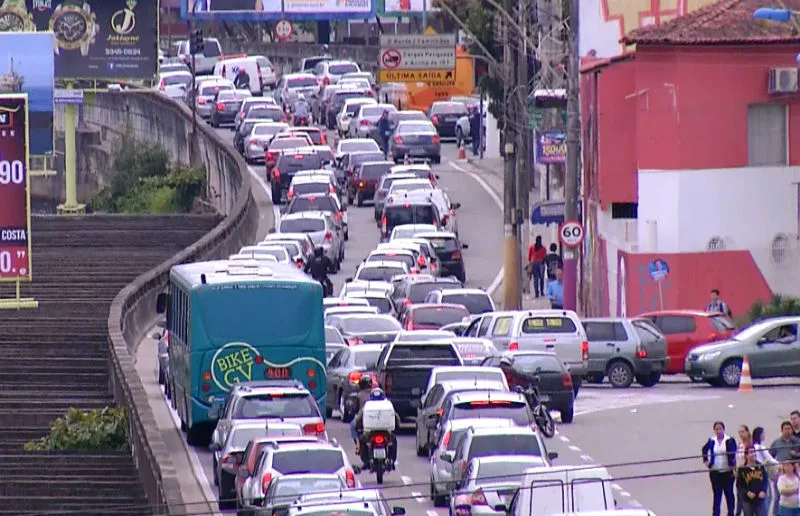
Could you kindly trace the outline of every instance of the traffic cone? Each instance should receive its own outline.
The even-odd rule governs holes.
[[[458,155],[457,159],[460,160],[466,160],[466,151],[463,142],[461,142],[461,144],[458,150]]]
[[[752,380],[751,376],[749,358],[745,356],[742,363],[741,373],[740,378],[738,390],[740,392],[752,392],[753,390]]]

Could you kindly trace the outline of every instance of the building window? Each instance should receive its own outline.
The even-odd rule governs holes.
[[[787,260],[789,252],[789,240],[786,234],[778,234],[773,239],[771,252],[774,263],[779,265],[782,264]]]
[[[775,104],[750,104],[748,108],[748,166],[786,166],[788,161],[787,144],[788,140],[787,129],[787,106]]]
[[[707,249],[709,252],[722,251],[726,249],[725,241],[721,237],[715,236],[710,239],[707,245]]]
[[[638,203],[611,203],[612,213],[612,219],[638,219]]]

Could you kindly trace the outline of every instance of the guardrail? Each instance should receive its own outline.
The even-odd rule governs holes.
[[[187,508],[180,492],[178,476],[154,418],[143,386],[134,366],[134,347],[143,337],[155,315],[155,298],[166,286],[170,267],[183,262],[227,256],[255,238],[258,220],[258,211],[251,193],[251,183],[246,163],[231,146],[204,124],[199,124],[197,151],[206,167],[209,181],[209,201],[225,219],[203,238],[155,268],[141,275],[118,294],[111,305],[108,321],[109,362],[111,390],[117,404],[128,408],[130,413],[130,436],[133,456],[149,502],[159,514],[186,514]],[[87,97],[83,110],[83,121],[117,133],[129,122],[136,136],[161,141],[172,154],[173,159],[190,163],[191,112],[184,106],[153,91],[125,91],[93,94]]]

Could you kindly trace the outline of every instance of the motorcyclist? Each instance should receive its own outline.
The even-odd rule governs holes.
[[[328,271],[333,270],[333,262],[324,253],[324,249],[318,245],[314,250],[314,255],[310,261],[306,264],[304,269],[306,273],[310,273],[311,277],[322,284],[326,295],[332,295],[333,287],[332,282],[328,276]]]
[[[363,426],[363,413],[365,402],[360,405],[359,410],[353,422],[356,433],[359,437],[359,441],[357,444],[358,453],[366,466],[368,462],[368,454],[367,443],[369,440],[369,435],[364,433]],[[388,459],[393,466],[396,462],[397,456],[397,447],[396,430],[399,429],[401,422],[399,415],[395,411],[395,431],[389,432],[389,438]],[[367,401],[381,401],[387,399],[383,390],[379,388],[375,388],[371,392]]]
[[[470,133],[472,149],[474,156],[479,156],[480,140],[480,135],[482,122],[480,110],[478,106],[473,106],[472,112],[469,119],[470,127]]]
[[[241,66],[238,70],[236,77],[234,81],[234,85],[236,89],[245,89],[249,90],[250,86],[250,77],[245,68]]]
[[[388,146],[389,138],[391,131],[391,127],[389,117],[389,110],[384,110],[377,124],[381,146],[385,156],[388,155]]]
[[[513,361],[512,357],[506,354],[501,357],[499,366],[505,375],[510,390],[514,390],[518,387],[523,389],[527,387],[531,384],[531,379],[522,374],[513,367]]]
[[[360,411],[363,406],[369,399],[373,389],[373,382],[371,377],[367,375],[361,377],[358,383],[357,402],[358,400],[358,411]],[[359,442],[355,424],[355,417],[350,424],[351,436],[358,454],[360,451]]]
[[[310,105],[303,94],[299,94],[298,98],[297,98],[292,107],[293,119],[296,126],[298,124],[299,120],[304,119],[308,123],[310,115]]]

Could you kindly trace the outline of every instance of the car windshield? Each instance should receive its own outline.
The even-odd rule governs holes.
[[[420,190],[433,190],[433,187],[430,182],[427,181],[423,182],[418,180],[403,180],[395,183],[394,188],[390,188],[391,193],[396,193],[400,191],[406,191],[410,192]]]
[[[412,204],[408,205],[388,206],[385,211],[387,219],[387,225],[393,227],[397,225],[401,225],[418,223],[429,223],[435,220],[434,207],[430,204]]]
[[[563,367],[557,356],[545,355],[516,355],[514,358],[513,368],[525,373],[552,372],[561,372]]]
[[[378,144],[374,140],[368,139],[360,139],[358,140],[353,140],[341,142],[339,148],[342,153],[349,153],[361,151],[368,151],[375,150],[379,149]]]
[[[342,321],[342,327],[346,333],[357,333],[384,332],[399,331],[401,328],[399,323],[392,317],[385,317],[376,316],[370,317],[347,318]]]
[[[327,182],[307,182],[297,183],[292,186],[295,195],[316,194],[324,194],[329,192],[330,188],[330,183],[326,181]]]
[[[476,436],[473,438],[469,452],[469,459],[490,456],[519,455],[526,455],[541,456],[542,452],[535,434],[531,434],[497,435],[490,435]],[[499,417],[497,416],[486,416],[489,417]]]
[[[307,394],[293,394],[282,393],[278,394],[261,394],[242,397],[235,403],[231,419],[291,418],[304,417],[319,417],[318,409],[314,398]]]
[[[299,197],[294,199],[291,204],[288,211],[291,213],[310,211],[337,212],[338,208],[333,198],[328,196],[313,196],[311,197]]]
[[[217,100],[221,102],[230,101],[240,100],[239,96],[238,96],[236,91],[220,91],[217,96]]]
[[[280,108],[271,107],[252,107],[247,113],[246,117],[253,119],[269,119],[275,121],[279,121],[283,119],[285,115]]]
[[[301,218],[297,219],[283,219],[280,223],[279,232],[284,233],[299,233],[320,232],[325,230],[325,222],[320,218]]]
[[[346,107],[345,112],[346,112],[348,116],[354,116],[356,112],[357,112],[361,105],[366,104],[372,104],[369,102],[365,102],[361,103],[356,103],[348,104]]]
[[[434,114],[467,114],[468,111],[465,104],[458,102],[452,102],[450,103],[438,103],[433,105],[431,112]]]
[[[453,415],[453,419],[484,419],[488,418],[513,420],[514,424],[520,426],[528,426],[532,422],[525,402],[493,401],[483,401],[466,402],[454,405]]]
[[[360,71],[358,66],[354,63],[340,63],[338,64],[331,64],[328,69],[331,74],[338,75],[343,75],[347,73],[358,72]]]
[[[306,146],[308,143],[305,138],[297,138],[291,137],[289,138],[280,138],[272,141],[269,147],[269,150],[275,150],[288,149]]]
[[[430,237],[426,238],[431,244],[437,252],[452,252],[458,250],[457,242],[454,238],[442,237]]]
[[[323,143],[322,135],[321,131],[315,130],[307,130],[302,132],[308,135],[314,145],[322,145]]]
[[[339,332],[334,328],[325,328],[325,340],[326,344],[330,344],[337,343],[344,344],[345,342],[343,338]]]
[[[390,120],[398,122],[403,121],[407,121],[418,120],[427,121],[427,118],[424,113],[420,112],[399,112],[390,114]]]
[[[316,79],[312,77],[296,77],[287,79],[287,84],[288,88],[301,88],[317,86],[318,84]]]
[[[390,106],[375,106],[364,106],[361,111],[360,114],[361,117],[377,117],[381,116],[384,111],[391,111],[396,110]]]
[[[483,463],[479,464],[475,481],[476,485],[482,485],[495,484],[499,483],[513,485],[520,485],[524,471],[530,468],[544,465],[543,461],[537,460],[525,461],[527,462],[510,461]]]
[[[396,227],[393,231],[393,238],[396,239],[413,238],[416,234],[428,232],[432,231],[436,231],[436,227],[432,225],[421,225],[423,226]]]
[[[432,124],[428,123],[412,123],[406,122],[399,125],[396,132],[403,134],[418,133],[427,133],[436,134],[436,129]]]
[[[215,85],[206,86],[202,87],[200,93],[201,96],[212,96],[216,94],[221,91],[233,90],[235,88],[231,85],[227,84],[219,84]]]
[[[288,252],[284,249],[271,249],[261,248],[254,252],[254,256],[262,256],[266,255],[275,257],[279,261],[288,260]]]
[[[162,77],[161,81],[165,86],[169,86],[182,84],[185,85],[191,82],[191,74],[185,73],[187,74],[179,74],[169,75]]]
[[[388,298],[384,297],[366,297],[365,299],[367,300],[370,306],[377,308],[379,312],[383,314],[387,314],[391,312],[393,308],[391,302]]]
[[[366,164],[361,167],[360,176],[366,179],[377,179],[388,172],[393,164],[387,163],[385,164]]]
[[[273,492],[274,497],[278,503],[287,503],[295,500],[304,494],[328,491],[337,491],[344,488],[340,480],[333,478],[308,478],[292,476],[284,476],[277,479],[278,483]]]
[[[405,263],[411,270],[415,265],[415,261],[413,256],[405,254],[389,253],[374,253],[369,257],[368,261],[372,262],[379,261],[388,261]]]
[[[492,312],[493,308],[489,296],[485,294],[469,293],[464,294],[448,294],[442,297],[442,302],[463,305],[469,312],[471,314],[479,314],[488,312]]]
[[[429,292],[442,288],[442,283],[431,282],[433,283],[414,283],[410,288],[408,297],[412,303],[422,303]],[[460,312],[464,314],[464,311]]]
[[[549,333],[574,333],[578,330],[572,320],[566,317],[531,317],[524,320],[522,324],[522,332],[526,334]]]
[[[360,269],[355,279],[365,281],[390,281],[394,276],[406,274],[406,269],[402,267],[396,267],[382,266],[380,267],[365,267]]]
[[[412,320],[415,325],[438,326],[442,326],[456,322],[459,322],[470,314],[465,310],[453,307],[432,307],[430,308],[421,308],[413,310],[413,315]]]
[[[435,343],[432,342],[424,344],[413,344],[395,343],[387,364],[390,364],[395,361],[403,361],[412,358],[416,360],[425,361],[435,360],[442,361],[456,361],[457,357],[454,350],[451,345],[444,343]]]
[[[253,129],[253,135],[273,135],[279,132],[285,128],[284,126],[255,126]]]
[[[251,440],[266,436],[267,432],[265,427],[259,428],[235,428],[235,426],[230,438],[227,448],[235,450],[244,450],[249,442]]]
[[[336,473],[345,465],[342,451],[338,449],[311,449],[298,447],[296,449],[277,451],[274,454],[272,461],[272,469],[284,475],[306,472],[310,470],[317,473]]]
[[[494,381],[500,383],[502,382],[502,375],[495,370],[480,371],[470,370],[459,371],[461,370],[453,370],[451,371],[445,371],[437,372],[435,378],[437,383],[442,383],[452,381],[459,381],[463,380],[472,381]]]
[[[377,366],[377,361],[381,352],[377,350],[360,351],[356,348],[354,355],[355,366],[366,369],[375,369]]]
[[[367,509],[358,509],[350,507],[341,507],[337,508],[325,509],[306,511],[302,512],[303,516],[376,516],[377,513]]]

